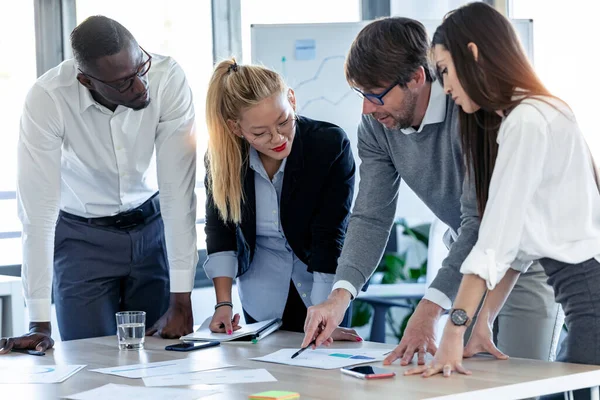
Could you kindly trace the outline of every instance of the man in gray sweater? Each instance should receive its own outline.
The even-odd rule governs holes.
[[[374,272],[381,258],[393,224],[401,178],[412,189],[442,222],[449,226],[452,238],[449,255],[411,318],[400,343],[386,361],[391,362],[400,358],[403,365],[408,364],[417,352],[419,364],[424,363],[425,353],[436,354],[435,326],[443,311],[451,308],[462,278],[460,266],[477,240],[479,224],[473,187],[466,183],[463,191],[465,172],[458,128],[458,109],[452,100],[444,94],[428,62],[428,38],[422,23],[407,18],[393,17],[372,22],[359,33],[350,50],[346,63],[346,75],[349,82],[363,97],[363,116],[358,131],[358,151],[361,159],[359,192],[351,217],[332,292],[325,303],[309,308],[305,326],[306,335],[302,346],[307,346],[316,335],[317,346],[327,339],[342,319],[348,305]],[[498,317],[497,347],[509,356],[553,360],[562,321],[562,314],[539,262],[529,266],[512,265],[516,269],[524,271]],[[484,349],[499,356],[498,349]]]

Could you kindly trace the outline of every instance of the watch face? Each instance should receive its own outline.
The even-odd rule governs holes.
[[[467,314],[464,310],[460,309],[454,309],[451,315],[451,321],[456,325],[461,326],[466,324],[468,320],[468,318]]]

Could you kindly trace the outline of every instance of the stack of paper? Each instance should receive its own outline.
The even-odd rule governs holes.
[[[193,359],[189,359],[173,360],[169,361],[120,366],[108,368],[95,369],[90,371],[100,373],[120,376],[128,378],[142,378],[163,375],[182,374],[199,371],[204,371],[216,369],[232,367],[232,365],[217,361]]]
[[[192,385],[203,384],[228,384],[245,383],[268,382],[273,382],[277,380],[265,369],[243,370],[229,370],[192,373],[177,375],[158,376],[145,378],[143,380],[145,385],[149,387],[164,386]]]

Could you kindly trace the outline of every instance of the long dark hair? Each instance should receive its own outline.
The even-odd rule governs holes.
[[[526,98],[536,96],[552,96],[539,79],[530,63],[510,21],[492,7],[483,2],[474,2],[457,9],[447,14],[433,36],[432,46],[440,45],[450,52],[460,83],[471,100],[482,108],[471,115],[459,110],[460,131],[467,172],[475,182],[479,217],[482,217],[487,202],[490,183],[498,151],[497,136],[502,118],[495,111],[502,110],[505,116]],[[478,49],[477,61],[468,47],[468,43],[475,43]]]

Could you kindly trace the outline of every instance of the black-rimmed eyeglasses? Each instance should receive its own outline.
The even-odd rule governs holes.
[[[152,56],[147,52],[140,46],[140,48],[143,52],[148,58],[138,67],[137,72],[125,78],[114,81],[105,81],[90,75],[84,72],[80,68],[79,70],[82,74],[89,78],[91,78],[121,93],[125,92],[131,88],[134,82],[136,77],[142,77],[146,75],[149,71],[151,67]],[[120,82],[119,84],[115,84],[115,82]]]
[[[358,93],[360,97],[366,99],[372,103],[378,105],[384,105],[383,99],[393,88],[401,83],[401,80],[397,80],[387,88],[383,92],[379,94],[365,93],[356,87],[352,87],[353,90]]]

